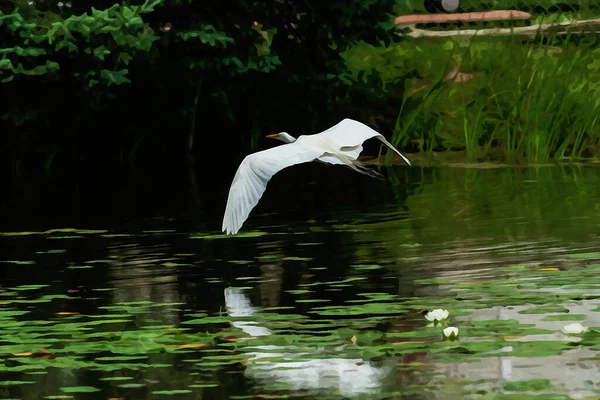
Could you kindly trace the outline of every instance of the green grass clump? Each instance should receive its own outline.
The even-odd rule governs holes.
[[[465,150],[468,161],[479,159],[502,159],[507,162],[546,162],[552,160],[574,160],[600,156],[600,128],[598,124],[598,113],[600,109],[600,49],[595,46],[596,35],[545,41],[526,41],[517,37],[433,38],[409,39],[387,45],[372,45],[362,42],[342,53],[349,70],[348,74],[342,78],[354,85],[372,84],[378,78],[387,96],[400,99],[397,121],[392,140],[393,144],[404,146],[411,144],[421,151]]]

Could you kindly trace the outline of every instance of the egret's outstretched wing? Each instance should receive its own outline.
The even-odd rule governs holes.
[[[222,230],[229,234],[236,234],[248,217],[251,211],[257,204],[265,190],[268,182],[274,174],[287,167],[298,164],[312,161],[321,156],[323,152],[306,147],[300,142],[295,142],[255,153],[247,156],[239,166],[231,185],[223,221]]]
[[[362,123],[358,121],[350,119],[345,119],[334,126],[318,134],[321,137],[328,140],[329,142],[334,143],[342,150],[345,148],[353,148],[360,145],[365,141],[371,138],[377,138],[397,154],[404,159],[407,164],[411,165],[410,161],[402,154],[390,143],[386,140],[384,136]]]

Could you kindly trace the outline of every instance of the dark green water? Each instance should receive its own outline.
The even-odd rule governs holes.
[[[386,183],[355,176],[348,170],[316,167],[308,170],[308,179],[285,182],[294,173],[275,178],[239,236],[223,238],[218,232],[227,182],[205,198],[194,190],[160,191],[174,195],[169,203],[147,194],[147,202],[157,204],[146,216],[106,210],[83,218],[61,217],[66,208],[52,214],[51,224],[26,222],[27,230],[4,230],[0,269],[0,398],[47,399],[168,398],[205,399],[279,398],[526,399],[599,398],[600,388],[600,167],[471,169],[457,168],[393,168]],[[445,325],[459,328],[459,341],[443,340],[442,325],[430,326],[421,311],[443,308],[451,313]],[[572,322],[579,322],[589,330],[579,335],[564,335],[560,329]]]

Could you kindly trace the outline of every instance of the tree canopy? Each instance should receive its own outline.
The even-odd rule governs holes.
[[[299,129],[311,129],[321,118],[333,120],[337,115],[327,115],[332,99],[345,97],[347,87],[336,77],[343,73],[343,61],[339,55],[341,50],[357,40],[388,40],[394,0],[323,1],[319,0],[206,1],[172,0],[70,2],[51,0],[13,0],[0,6],[0,76],[3,98],[10,99],[1,112],[6,142],[13,160],[50,163],[70,152],[80,159],[101,152],[105,158],[128,158],[141,146],[152,145],[161,151],[182,153],[193,115],[196,134],[207,140],[205,132],[233,133],[240,138],[236,146],[254,147],[259,130],[283,129],[283,123],[290,120],[306,122]],[[205,141],[207,148],[214,143]]]

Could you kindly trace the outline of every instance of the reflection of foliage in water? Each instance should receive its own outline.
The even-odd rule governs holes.
[[[300,392],[292,390],[315,380],[288,381],[305,367],[325,369],[354,363],[354,371],[371,371],[376,379],[363,386],[383,397],[401,395],[416,399],[527,398],[528,394],[561,399],[568,394],[594,392],[586,381],[597,381],[597,362],[600,345],[600,269],[598,249],[598,203],[597,168],[468,169],[447,167],[389,170],[392,182],[412,182],[403,173],[422,177],[414,186],[380,185],[381,192],[365,195],[364,213],[356,211],[355,199],[346,200],[338,213],[328,210],[327,217],[290,226],[262,226],[253,234],[238,237],[198,234],[173,228],[165,219],[150,227],[131,226],[131,231],[58,229],[35,232],[5,232],[2,239],[10,245],[3,254],[0,300],[0,397],[29,399],[42,391],[51,397],[89,390],[89,396],[143,398],[173,394],[222,399],[238,396],[303,396],[307,398],[344,398],[334,384],[340,375],[331,374],[321,383]],[[460,342],[442,341],[441,326],[430,326],[421,313],[439,307],[451,312],[446,325],[460,328]],[[590,328],[583,335],[565,336],[560,329],[574,320]],[[236,287],[242,297],[235,312],[228,308],[226,291]],[[391,190],[397,193],[398,201],[384,196]]]
[[[305,308],[307,296],[314,300],[303,315],[279,309],[263,310],[254,307],[246,300],[233,307],[230,294],[226,314],[184,313],[180,327],[159,322],[161,313],[182,312],[182,304],[154,303],[146,301],[122,303],[101,307],[89,315],[63,312],[44,320],[28,319],[30,305],[67,300],[68,296],[42,294],[45,287],[33,285],[9,288],[1,292],[0,334],[3,340],[0,350],[5,361],[3,385],[22,396],[47,384],[43,376],[51,377],[57,391],[62,386],[63,392],[100,390],[105,394],[135,393],[142,387],[154,393],[192,393],[223,384],[215,373],[241,363],[248,378],[255,379],[255,393],[293,394],[293,390],[309,390],[304,394],[337,398],[335,382],[352,369],[343,363],[352,363],[369,383],[346,386],[340,393],[351,394],[348,390],[394,393],[400,381],[404,390],[424,395],[423,389],[458,396],[479,391],[560,393],[556,380],[513,381],[509,378],[490,375],[485,363],[511,358],[515,364],[521,358],[531,365],[543,365],[543,357],[558,357],[566,351],[578,351],[583,355],[600,349],[600,279],[600,264],[593,264],[600,254],[588,253],[558,268],[516,266],[496,270],[486,279],[422,279],[414,284],[439,288],[436,297],[408,297],[384,293],[357,293],[357,298],[340,305],[326,305],[327,301],[313,297],[315,286],[307,283],[290,292]],[[460,327],[461,342],[446,342],[441,339],[441,326],[431,326],[419,311],[441,306],[450,311],[449,323]],[[568,338],[559,331],[570,314],[592,328],[584,336]],[[330,377],[318,382],[307,376],[294,378],[294,369],[323,369]],[[468,366],[483,362],[483,380],[474,379]],[[63,370],[81,371],[70,377],[56,373]],[[581,384],[588,376],[582,371],[582,376],[569,387]],[[332,289],[344,282],[321,282]],[[455,374],[453,383],[445,381],[447,373]],[[372,263],[365,272],[383,268]],[[186,378],[198,373],[195,383]],[[259,334],[248,326],[263,328]],[[582,347],[578,350],[572,345],[575,341]],[[341,376],[331,375],[336,368]],[[466,371],[457,375],[456,368]]]
[[[575,241],[597,237],[597,222],[600,215],[600,200],[596,194],[598,189],[599,167],[569,167],[493,168],[489,169],[467,168],[424,168],[420,184],[406,200],[408,220],[396,220],[389,223],[403,229],[408,229],[415,238],[415,243],[442,243],[464,238],[487,238],[491,241],[502,242],[518,241],[528,238]],[[391,181],[407,181],[393,175],[407,173],[403,168],[390,169]],[[392,190],[404,193],[406,189],[393,185]],[[377,235],[378,231],[373,229],[370,234]],[[575,220],[578,229],[572,229]]]

